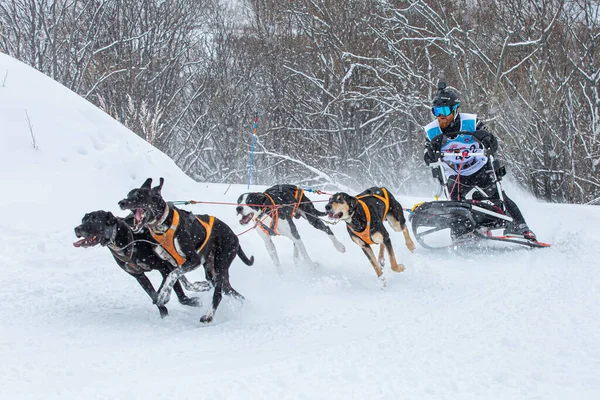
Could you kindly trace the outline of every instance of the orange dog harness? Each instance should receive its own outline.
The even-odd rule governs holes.
[[[163,233],[156,233],[150,229],[150,232],[153,237],[174,259],[179,267],[186,261],[185,256],[182,256],[176,249],[174,241],[174,237],[179,224],[180,219],[178,211],[174,209],[173,212],[173,220],[171,226]],[[204,241],[196,252],[200,252],[204,247],[210,238],[214,222],[214,216],[209,216],[207,223],[199,218],[201,217],[196,216],[197,220],[202,224],[206,231],[206,235]]]
[[[276,205],[273,199],[269,194],[265,192],[264,195],[268,197],[272,204],[273,205],[274,215],[271,216],[272,220],[269,226],[265,225],[262,221],[259,221],[258,226],[261,229],[267,234],[271,236],[278,236],[279,234],[277,230],[279,219],[278,207]],[[291,218],[293,218],[302,198],[304,190],[297,187],[293,197],[295,201],[292,210],[291,214]]]
[[[369,209],[365,202],[359,199],[369,197],[374,197],[380,200],[384,203],[384,212],[382,218],[382,223],[385,219],[389,210],[389,196],[387,190],[384,188],[382,188],[383,196],[377,194],[373,194],[365,195],[357,197],[359,203],[362,207],[365,213],[366,221],[366,226],[364,230],[360,232],[354,231],[348,224],[348,229],[365,242],[369,245],[375,244],[371,238],[370,228],[371,224],[371,214]]]
[[[294,195],[294,199],[295,201],[294,206],[292,210],[291,217],[293,218],[295,214],[295,212],[300,204],[304,191],[304,190],[299,187],[297,187]]]
[[[278,236],[277,229],[278,224],[279,220],[278,209],[275,205],[273,198],[269,194],[265,192],[264,194],[268,197],[271,202],[273,206],[272,210],[269,214],[273,213],[274,210],[274,215],[270,215],[272,220],[270,226],[265,225],[262,221],[259,221],[258,227],[264,231],[267,234],[271,236]]]

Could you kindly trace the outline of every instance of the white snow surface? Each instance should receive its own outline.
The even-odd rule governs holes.
[[[180,305],[174,295],[167,305],[170,313],[164,320],[138,283],[119,268],[106,248],[74,248],[74,229],[86,212],[103,209],[125,217],[116,203],[147,178],[165,177],[163,193],[167,199],[234,202],[247,187],[194,182],[178,169],[172,160],[85,100],[44,75],[0,53],[0,266],[0,399],[526,399],[600,399],[600,237],[600,207],[543,203],[516,191],[514,196],[538,237],[552,244],[552,248],[463,254],[419,248],[410,254],[400,233],[392,233],[394,248],[406,271],[397,275],[385,267],[389,286],[383,291],[370,264],[339,223],[332,228],[348,252],[338,253],[324,234],[300,219],[297,224],[308,251],[319,266],[294,265],[291,240],[275,237],[284,272],[278,275],[257,232],[251,231],[239,237],[244,251],[257,259],[251,268],[236,258],[230,269],[232,286],[247,298],[243,303],[225,296],[211,325],[198,322],[210,303],[211,292],[197,294],[204,304],[197,309]],[[243,232],[232,205],[200,204],[186,207],[198,213],[209,213],[227,222],[237,234]],[[405,208],[426,199],[397,196]],[[148,274],[156,287],[161,283],[158,272]],[[193,271],[190,280],[203,280],[202,271]],[[312,195],[313,200],[327,200],[327,196]],[[251,191],[262,191],[264,187],[251,186]]]

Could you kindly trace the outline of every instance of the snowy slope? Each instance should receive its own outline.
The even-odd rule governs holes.
[[[0,263],[2,267],[0,298],[0,399],[8,399],[426,399],[595,399],[600,397],[600,271],[599,207],[539,203],[524,196],[514,196],[539,237],[554,244],[548,249],[460,255],[446,252],[406,251],[401,234],[392,236],[398,259],[407,266],[405,273],[390,275],[388,288],[382,291],[367,260],[348,237],[342,224],[332,228],[349,251],[340,255],[326,238],[303,221],[297,222],[310,254],[320,265],[316,268],[293,264],[291,241],[275,238],[285,272],[278,276],[256,232],[239,236],[244,250],[258,260],[251,268],[236,260],[231,269],[231,284],[247,298],[244,304],[225,298],[210,326],[198,323],[211,294],[200,294],[205,306],[198,309],[182,306],[173,299],[168,305],[170,316],[162,320],[143,290],[113,262],[107,249],[75,249],[73,230],[85,212],[103,208],[123,216],[116,202],[149,177],[167,179],[163,192],[168,199],[234,202],[246,187],[196,183],[181,173],[170,159],[81,98],[30,68],[0,53],[0,210]],[[190,205],[193,211],[213,214],[229,223],[237,234],[243,231],[231,205]],[[399,197],[405,207],[423,199]],[[33,149],[29,119],[38,149]],[[197,281],[203,275],[195,271],[191,277]],[[326,196],[312,196],[313,200],[326,200]],[[150,274],[156,286],[160,276]]]

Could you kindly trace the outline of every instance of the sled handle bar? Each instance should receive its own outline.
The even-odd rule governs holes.
[[[440,152],[441,157],[460,157],[481,156],[487,156],[486,152],[484,151],[477,151],[471,152],[467,150],[458,150],[454,151],[448,151]]]
[[[494,168],[494,157],[493,153],[488,154],[484,151],[474,152],[465,151],[445,152],[440,152],[441,156],[439,160],[430,164],[432,170],[439,168],[439,179],[443,189],[446,199],[450,199],[450,194],[447,185],[447,178],[443,166],[444,164],[443,157],[448,156],[456,156],[465,158],[474,155],[486,155],[488,158],[488,162],[491,167],[492,179],[496,186],[499,198],[502,204],[504,204],[504,195],[500,181]]]

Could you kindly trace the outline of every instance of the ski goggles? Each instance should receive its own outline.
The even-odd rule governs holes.
[[[432,107],[432,111],[435,117],[445,116],[448,116],[454,112],[459,106],[459,104],[456,104],[452,106],[436,106]]]

